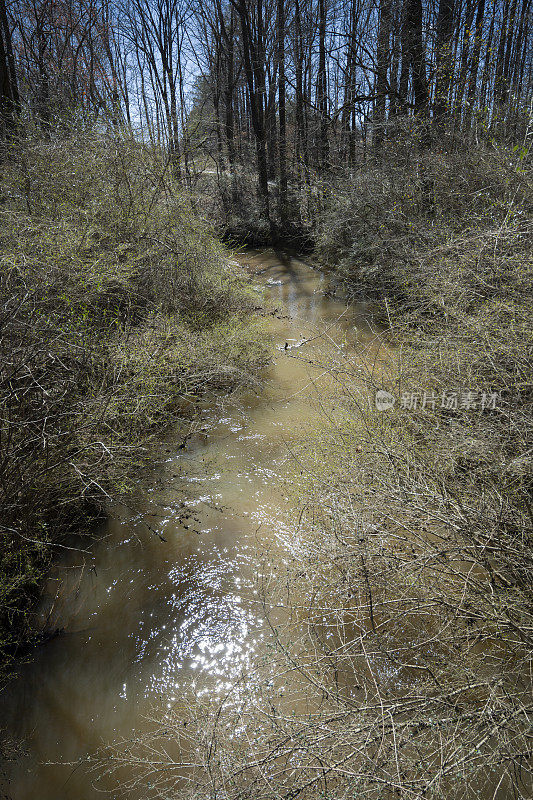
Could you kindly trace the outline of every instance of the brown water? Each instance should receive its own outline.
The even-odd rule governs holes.
[[[35,660],[23,669],[2,700],[0,725],[25,742],[26,754],[16,759],[4,791],[11,800],[89,800],[97,792],[87,771],[74,763],[105,743],[151,729],[148,717],[168,709],[185,683],[199,680],[209,693],[221,692],[252,665],[254,654],[264,648],[268,633],[253,593],[258,570],[274,570],[289,549],[294,535],[292,510],[285,483],[296,442],[320,422],[320,414],[335,414],[336,381],[330,367],[350,365],[350,371],[374,369],[382,345],[371,327],[366,304],[350,305],[324,295],[323,277],[300,261],[268,251],[243,256],[240,260],[280,313],[269,318],[275,354],[261,391],[214,401],[204,407],[202,429],[183,449],[180,435],[169,430],[151,472],[141,474],[134,510],[114,508],[99,540],[86,552],[66,551],[47,585],[40,612],[42,624],[65,632],[41,647]]]

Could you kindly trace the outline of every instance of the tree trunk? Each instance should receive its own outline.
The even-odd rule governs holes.
[[[345,73],[345,83],[342,116],[341,117],[341,128],[344,139],[344,149],[348,157],[349,164],[352,162],[351,155],[351,145],[353,134],[351,127],[352,113],[355,95],[356,65],[356,4],[357,0],[352,0],[350,11],[350,20],[347,47]]]
[[[278,49],[275,45],[274,54],[273,72],[269,77],[269,87],[265,105],[265,126],[267,134],[267,148],[268,170],[269,179],[275,180],[277,174],[279,161],[278,156],[278,124],[276,110],[276,102],[278,91]]]
[[[177,179],[181,180],[180,146],[179,148],[179,129],[177,113],[176,91],[175,80],[172,75],[168,75],[170,101],[169,116],[169,135],[170,145],[169,147],[174,173]]]
[[[374,104],[373,139],[374,150],[379,153],[383,145],[386,110],[386,100],[388,88],[387,78],[390,59],[391,4],[391,0],[380,0],[380,15],[377,45],[377,69],[375,85],[376,93]]]
[[[422,36],[422,0],[405,0],[402,24],[402,63],[400,76],[399,97],[402,110],[407,111],[407,97],[409,69],[412,73],[412,77],[414,101],[413,105],[415,114],[422,116],[426,116],[428,112],[428,106],[429,96],[426,77],[425,64],[425,55]]]
[[[466,82],[468,73],[470,41],[472,37],[472,26],[474,15],[476,9],[474,0],[467,0],[466,12],[463,24],[463,33],[461,47],[461,56],[458,81],[455,94],[454,113],[457,121],[460,127],[462,114],[463,98],[466,86]],[[475,29],[474,31],[474,39],[475,37]]]
[[[505,114],[507,102],[508,102],[510,84],[509,77],[511,61],[511,57],[514,49],[515,39],[515,23],[517,7],[517,0],[513,0],[510,11],[508,24],[506,45],[499,96],[498,99],[502,116]]]
[[[284,37],[285,31],[285,0],[277,0],[277,34],[278,56],[278,98],[279,122],[279,215],[283,227],[285,223],[287,210],[287,175],[286,152],[286,110],[285,41]]]
[[[400,67],[401,43],[401,7],[398,2],[394,2],[394,7],[392,27],[392,39],[391,46],[392,56],[389,81],[390,93],[390,98],[389,117],[395,116],[400,112],[399,93]]]
[[[234,170],[235,157],[234,142],[234,119],[233,102],[234,80],[234,41],[235,31],[234,10],[231,6],[230,13],[230,20],[227,47],[227,62],[225,92],[225,130],[230,172],[233,174]]]
[[[474,42],[469,71],[467,94],[467,108],[464,125],[466,130],[470,130],[473,109],[476,99],[477,81],[479,66],[483,29],[485,5],[485,0],[478,0],[475,25],[474,38]]]
[[[404,0],[400,16],[401,22],[401,56],[400,73],[398,85],[398,111],[403,115],[407,114],[408,108],[408,93],[409,75],[411,60],[411,36],[409,18],[409,14],[410,0]]]
[[[12,45],[11,34],[8,21],[5,0],[0,0],[0,139],[4,139],[12,133],[16,125],[17,119],[20,113],[20,101],[15,63]]]
[[[490,75],[492,58],[491,58],[494,33],[496,11],[497,7],[495,2],[493,6],[490,25],[484,52],[484,63],[479,100],[479,104],[483,107],[487,101],[487,92]]]
[[[453,74],[452,47],[454,28],[454,0],[440,0],[436,25],[436,72],[435,93],[433,111],[435,120],[440,124],[450,110],[448,101]]]
[[[305,174],[307,171],[308,160],[307,157],[307,144],[305,128],[304,111],[303,65],[303,49],[302,28],[300,6],[299,0],[295,0],[295,42],[294,46],[295,56],[295,96],[296,136],[296,150],[297,154],[302,160]]]
[[[319,126],[319,162],[321,167],[325,169],[328,159],[328,122],[327,118],[328,110],[327,83],[326,60],[326,46],[325,42],[326,32],[326,0],[319,0],[319,17],[318,22],[319,44],[319,58],[317,80],[317,107],[320,115]]]
[[[524,67],[528,53],[528,28],[531,21],[529,10],[530,11],[531,0],[523,0],[516,49],[516,53],[512,76],[512,86],[515,97],[515,103],[519,103],[523,88],[522,84],[523,78]]]
[[[252,22],[246,0],[232,0],[240,19],[242,39],[245,77],[248,89],[251,119],[255,139],[258,176],[258,193],[263,217],[271,224],[269,204],[268,181],[268,171],[266,153],[266,135],[264,121],[264,60],[260,61],[260,55],[262,51],[262,15],[261,4],[262,0],[258,0],[258,22],[256,32],[257,43],[254,47],[252,36]]]
[[[504,81],[504,77],[503,73],[508,27],[510,4],[510,0],[504,0],[502,11],[502,20],[495,71],[494,82],[494,113],[497,117],[499,108],[504,91],[503,85]]]
[[[411,0],[411,13],[410,17],[412,28],[412,39],[411,58],[413,78],[414,102],[414,107],[415,113],[421,116],[426,116],[428,112],[429,97],[425,67],[425,54],[422,35],[422,4],[421,0]]]

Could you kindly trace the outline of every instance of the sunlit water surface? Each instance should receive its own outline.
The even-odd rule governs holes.
[[[372,368],[383,347],[372,328],[366,304],[349,305],[324,294],[323,276],[298,260],[269,251],[248,254],[239,258],[278,313],[268,317],[276,355],[260,390],[206,404],[200,431],[183,443],[183,437],[169,430],[151,471],[139,474],[139,491],[130,508],[114,508],[98,542],[82,553],[68,549],[50,578],[40,612],[42,624],[64,632],[40,648],[34,661],[23,669],[1,701],[1,725],[25,741],[25,754],[14,761],[4,792],[13,800],[88,800],[95,797],[94,781],[84,768],[70,765],[108,742],[150,730],[150,718],[171,707],[185,683],[198,680],[211,693],[226,691],[242,673],[253,669],[254,655],[264,649],[269,636],[256,595],[258,570],[276,569],[293,543],[294,519],[285,481],[297,441],[318,422],[321,413],[333,413],[333,383],[328,367],[361,349],[366,352],[366,368]]]

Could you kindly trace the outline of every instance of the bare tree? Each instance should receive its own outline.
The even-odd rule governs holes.
[[[17,77],[13,52],[11,33],[6,10],[5,0],[0,0],[0,139],[4,139],[14,127],[16,119],[20,112],[20,102]]]

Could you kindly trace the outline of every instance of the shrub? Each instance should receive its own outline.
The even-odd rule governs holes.
[[[265,358],[254,316],[254,300],[214,239],[206,223],[195,216],[186,197],[179,195],[163,155],[138,143],[88,133],[44,141],[30,138],[18,143],[10,159],[3,163],[0,184],[2,226],[0,288],[0,390],[2,459],[0,469],[0,663],[14,656],[31,629],[31,618],[27,613],[55,543],[68,531],[86,529],[88,521],[103,512],[108,495],[127,486],[127,476],[146,436],[184,414],[183,408],[209,390],[227,389],[251,382]]]
[[[531,655],[533,646],[531,472],[532,395],[529,380],[531,361],[532,243],[527,171],[516,175],[500,156],[474,152],[467,164],[448,161],[452,173],[435,171],[435,204],[431,212],[416,199],[422,188],[414,176],[402,213],[391,211],[392,184],[376,168],[364,175],[362,197],[343,183],[323,220],[320,249],[350,292],[387,290],[389,298],[378,307],[390,331],[382,333],[382,356],[331,348],[328,368],[338,387],[334,414],[327,398],[315,433],[291,449],[297,469],[290,479],[296,509],[293,541],[282,562],[260,570],[256,590],[274,637],[263,658],[221,698],[196,685],[144,740],[118,744],[110,767],[127,766],[132,787],[149,779],[152,796],[268,800],[275,798],[465,798],[531,797]],[[394,410],[379,412],[373,405],[378,388],[396,396]],[[401,408],[401,397],[420,396],[417,409]],[[457,408],[441,402],[442,394],[459,393]],[[194,770],[183,772],[183,754],[194,753]],[[362,233],[375,248],[363,261]],[[497,394],[496,403],[479,406],[484,392]],[[421,409],[423,392],[438,399]],[[379,230],[389,217],[396,227]],[[461,401],[471,391],[476,405]],[[383,347],[390,336],[397,347]]]

